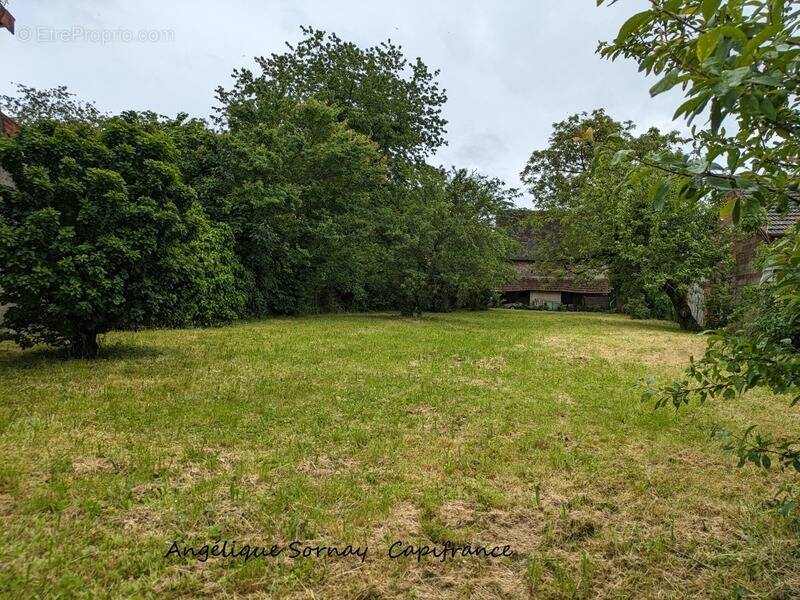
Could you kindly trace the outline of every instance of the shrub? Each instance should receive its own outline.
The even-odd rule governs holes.
[[[652,318],[652,312],[645,302],[644,297],[634,297],[624,303],[624,312],[633,318],[643,320]]]
[[[236,279],[237,260],[225,247],[227,232],[211,225],[197,202],[193,189],[183,183],[175,162],[176,152],[169,138],[156,129],[118,117],[95,124],[40,122],[22,128],[16,137],[0,140],[0,163],[12,176],[17,189],[0,188],[0,302],[13,304],[5,316],[5,324],[12,332],[11,337],[24,348],[40,343],[67,347],[82,358],[97,355],[97,336],[113,328],[134,328],[151,324],[186,325],[196,322],[208,324],[229,320],[241,310],[242,298]]]

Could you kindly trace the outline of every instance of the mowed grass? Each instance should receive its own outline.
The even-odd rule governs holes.
[[[639,379],[651,373],[663,379],[679,375],[690,354],[700,355],[705,342],[662,322],[639,322],[612,315],[491,311],[404,319],[390,315],[350,315],[266,320],[217,329],[108,334],[103,358],[92,362],[64,361],[46,352],[21,352],[10,344],[0,344],[0,520],[0,593],[13,598],[43,597],[560,598],[800,597],[800,531],[765,504],[787,475],[739,468],[708,434],[711,421],[738,427],[756,422],[774,431],[796,431],[800,421],[783,400],[761,393],[729,403],[657,411],[640,401]],[[368,558],[277,558],[192,560],[165,556],[174,540],[197,548],[220,539],[265,546],[302,540],[304,545],[369,546]],[[396,539],[407,543],[512,545],[514,557],[497,559],[388,559],[387,550]]]

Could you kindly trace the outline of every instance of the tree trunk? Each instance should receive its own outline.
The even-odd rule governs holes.
[[[71,354],[80,358],[89,359],[97,357],[99,352],[99,345],[97,339],[97,333],[92,331],[78,333],[78,337],[72,340],[70,351]]]
[[[693,316],[685,294],[680,293],[676,287],[669,282],[664,285],[664,291],[669,298],[672,304],[678,324],[682,330],[693,331],[700,331],[701,327]]]

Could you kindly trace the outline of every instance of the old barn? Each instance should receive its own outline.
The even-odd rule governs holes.
[[[500,288],[504,303],[522,303],[533,307],[564,308],[573,310],[610,308],[611,304],[611,291],[608,278],[602,274],[576,276],[558,272],[545,264],[546,252],[557,232],[552,230],[536,229],[529,223],[534,211],[526,209],[515,209],[504,215],[500,223],[518,243],[518,251],[510,258],[516,275],[516,280]]]

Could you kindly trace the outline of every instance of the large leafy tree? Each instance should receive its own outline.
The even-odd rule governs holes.
[[[43,120],[21,128],[17,136],[0,140],[0,165],[10,173],[17,188],[0,188],[0,303],[11,303],[4,323],[18,343],[25,347],[41,342],[69,347],[74,354],[90,358],[98,353],[98,335],[113,329],[155,325],[213,324],[238,317],[244,298],[238,288],[237,259],[227,248],[229,233],[209,223],[192,189],[183,182],[176,163],[177,153],[169,138],[157,129],[139,124],[134,116],[109,119],[98,125]]]
[[[303,27],[304,38],[296,45],[288,45],[288,52],[256,58],[260,74],[244,68],[234,71],[234,85],[229,91],[221,87],[216,91],[220,102],[219,119],[233,131],[243,130],[257,124],[275,126],[295,104],[314,98],[336,108],[338,120],[347,122],[352,129],[369,137],[391,158],[415,162],[421,161],[445,143],[444,137],[446,122],[440,111],[447,97],[435,79],[439,71],[431,71],[419,58],[412,62],[405,58],[400,47],[389,41],[364,49],[335,35]]]
[[[602,109],[596,109],[591,114],[585,113],[575,114],[560,122],[553,124],[553,130],[547,147],[533,152],[521,174],[521,179],[528,187],[537,204],[541,206],[554,205],[567,205],[581,190],[592,168],[594,153],[597,146],[606,144],[612,137],[629,136],[634,126],[630,121],[622,123],[615,120]]]
[[[677,134],[661,134],[656,128],[636,137],[630,122],[617,122],[600,109],[590,114],[576,114],[555,125],[548,148],[534,152],[523,175],[530,185],[539,209],[534,218],[536,229],[551,233],[542,252],[542,267],[569,272],[576,276],[591,277],[603,271],[610,279],[621,308],[636,316],[652,316],[653,308],[665,304],[672,307],[671,313],[683,329],[699,329],[688,302],[689,290],[718,274],[726,261],[727,247],[724,233],[716,226],[714,210],[709,204],[680,196],[669,184],[680,178],[670,175],[667,179],[655,169],[634,169],[632,159],[658,151],[676,153]],[[659,190],[659,201],[654,204],[651,199],[653,189]]]
[[[387,179],[386,161],[375,143],[338,120],[336,109],[314,99],[284,107],[283,118],[220,134],[210,130],[200,121],[177,120],[163,125],[181,149],[183,170],[211,217],[230,226],[235,236],[237,252],[249,274],[249,310],[252,314],[291,313],[363,306],[370,257],[366,253],[371,222],[376,218],[375,204]]]
[[[654,95],[680,85],[686,98],[674,115],[702,123],[692,128],[697,154],[693,157],[673,157],[656,154],[641,161],[646,165],[688,177],[691,184],[682,189],[682,194],[711,196],[723,205],[723,215],[730,215],[736,224],[757,215],[766,207],[783,211],[800,185],[800,97],[798,93],[800,78],[800,5],[782,0],[651,0],[649,9],[629,17],[613,42],[601,45],[600,53],[612,59],[622,56],[636,60],[642,71],[661,76],[650,92]],[[761,327],[741,326],[714,336],[703,359],[691,365],[685,380],[658,391],[659,401],[681,404],[693,398],[731,398],[756,386],[765,386],[777,392],[791,394],[793,404],[800,400],[800,234],[797,227],[771,249],[766,265],[768,274],[762,291],[767,300],[758,317],[779,326]],[[768,467],[774,460],[800,471],[800,439],[773,439],[750,430],[731,440],[730,446],[738,451],[740,459]]]
[[[420,314],[425,311],[445,311],[459,308],[484,309],[492,302],[498,286],[513,277],[507,258],[512,253],[513,243],[504,231],[497,226],[498,217],[511,206],[517,192],[506,188],[500,180],[492,179],[461,169],[446,171],[429,167],[419,167],[408,172],[405,186],[395,189],[397,206],[389,222],[394,225],[385,234],[390,241],[386,261],[381,270],[389,287],[386,293],[394,298],[393,304],[405,315]]]

